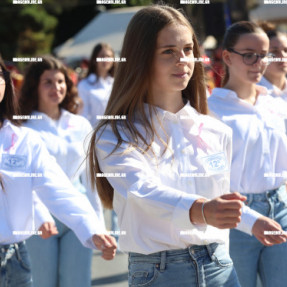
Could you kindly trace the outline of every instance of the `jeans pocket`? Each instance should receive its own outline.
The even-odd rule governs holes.
[[[142,287],[151,286],[157,278],[158,276],[158,271],[154,263],[146,263],[138,262],[136,263],[130,263],[129,266],[129,274],[128,278],[129,284],[130,287]]]
[[[19,263],[22,268],[30,272],[31,271],[31,267],[30,262],[29,255],[25,245],[23,244],[21,247],[20,245],[18,250],[16,250],[16,254],[15,254]]]
[[[218,266],[221,267],[229,267],[233,266],[233,262],[224,244],[218,244],[213,253],[211,256],[212,261]]]

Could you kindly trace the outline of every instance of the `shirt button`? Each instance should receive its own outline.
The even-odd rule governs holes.
[[[195,254],[195,252],[192,248],[191,253],[194,254]]]

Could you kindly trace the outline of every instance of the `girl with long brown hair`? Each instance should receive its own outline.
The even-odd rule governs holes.
[[[246,199],[238,193],[229,194],[229,166],[231,159],[231,132],[228,127],[207,115],[206,91],[202,64],[194,59],[200,57],[198,42],[194,31],[188,20],[178,11],[168,6],[155,5],[141,10],[135,14],[128,26],[120,56],[126,58],[126,63],[119,63],[112,92],[105,113],[107,119],[100,122],[91,138],[89,161],[92,182],[97,185],[97,189],[105,207],[114,208],[117,213],[122,234],[119,240],[120,248],[129,253],[129,286],[240,286],[227,249],[229,229],[237,226],[240,221],[242,202]]]
[[[86,77],[78,84],[79,95],[83,101],[83,107],[81,113],[84,117],[88,119],[94,128],[98,121],[97,116],[101,116],[104,112],[109,98],[114,80],[114,76],[116,65],[116,63],[112,61],[106,61],[103,59],[107,58],[114,59],[115,54],[112,48],[109,44],[105,43],[99,43],[94,47],[89,63],[88,71]]]

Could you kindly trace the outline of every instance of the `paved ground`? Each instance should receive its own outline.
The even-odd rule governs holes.
[[[118,252],[114,260],[110,261],[107,261],[101,258],[99,252],[94,252],[93,256],[92,273],[92,282],[91,286],[112,287],[128,287],[127,275],[128,277],[128,262],[127,255],[120,252]]]
[[[128,287],[127,275],[128,276],[128,255],[118,251],[115,258],[111,261],[107,261],[101,258],[100,252],[94,251],[93,255],[92,268],[92,282],[91,286],[108,287]],[[106,211],[105,212],[106,225],[109,230],[111,219],[110,221],[111,216],[110,212]]]

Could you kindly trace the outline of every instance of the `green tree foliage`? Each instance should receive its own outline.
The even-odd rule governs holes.
[[[19,5],[12,4],[12,0],[1,0],[0,9],[0,36],[2,40],[0,43],[0,51],[4,58],[9,60],[14,57],[29,56],[33,56],[50,52],[50,50],[53,40],[55,28],[57,27],[58,21],[54,15],[48,13],[44,5]],[[53,12],[61,12],[60,7],[53,6]],[[51,0],[46,2],[52,2]]]
[[[65,12],[66,14],[73,9],[80,9],[85,6],[96,8],[96,0],[42,0],[42,4],[31,5],[25,4],[13,4],[13,0],[0,0],[0,35],[1,39],[0,44],[0,52],[5,60],[10,60],[14,57],[32,57],[51,52],[56,30],[59,25],[58,17]],[[126,5],[103,5],[108,9],[121,8],[135,6],[142,6],[152,4],[153,0],[126,0]]]
[[[18,42],[16,54],[21,55],[33,56],[39,54],[49,53],[53,40],[54,36],[54,32],[58,22],[56,17],[48,14],[44,8],[40,5],[30,5],[24,8],[19,14],[21,21],[24,25],[23,29],[20,30],[18,38]]]

